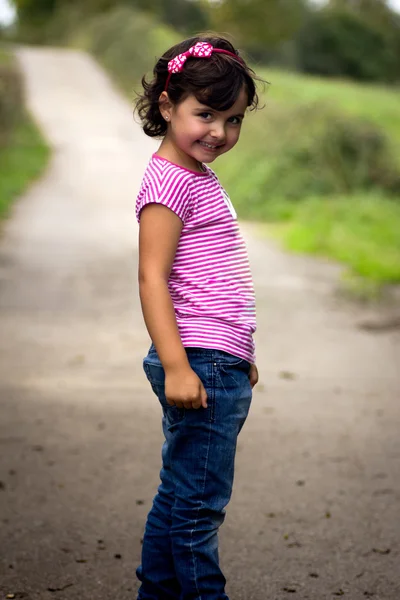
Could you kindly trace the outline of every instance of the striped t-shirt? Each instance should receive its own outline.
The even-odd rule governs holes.
[[[212,170],[205,164],[203,173],[188,170],[154,154],[146,169],[136,203],[136,216],[139,223],[141,209],[149,203],[160,203],[172,210],[184,223],[168,283],[168,287],[173,303],[183,346],[222,350],[251,362],[255,362],[253,334],[256,328],[255,298],[246,245],[240,232],[235,211],[228,196]]]

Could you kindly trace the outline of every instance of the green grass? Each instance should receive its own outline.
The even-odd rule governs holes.
[[[264,118],[268,118],[268,103],[272,101],[286,105],[310,104],[316,101],[326,101],[336,108],[348,114],[365,118],[383,128],[400,149],[400,118],[399,87],[393,87],[369,84],[361,84],[350,81],[338,79],[328,79],[314,76],[310,76],[273,69],[263,69],[259,72],[261,76],[271,84],[267,89],[267,93],[265,97],[266,104]]]
[[[49,149],[36,126],[28,114],[25,113],[16,127],[8,146],[0,151],[0,219],[6,217],[12,204],[27,187],[30,183],[40,175],[48,162],[49,154]]]
[[[47,164],[49,156],[49,149],[42,137],[38,128],[26,110],[19,108],[20,98],[16,107],[16,123],[9,136],[6,145],[0,148],[0,219],[7,216],[13,203],[29,184],[41,174]],[[13,55],[4,45],[0,50],[0,64],[14,69],[17,77],[19,72]]]
[[[8,52],[0,45],[0,65],[12,65],[13,63],[13,59],[12,55]]]
[[[400,282],[400,205],[383,197],[375,195],[334,197],[329,199],[311,198],[293,207],[291,219],[285,223],[273,226],[272,234],[284,241],[286,247],[291,250],[332,258],[348,266],[351,274],[355,274],[378,284]]]
[[[394,151],[393,155],[400,166],[400,112],[399,89],[370,85],[362,85],[347,81],[331,80],[275,70],[264,70],[259,74],[271,83],[262,99],[265,104],[263,110],[246,116],[241,138],[238,147],[216,164],[216,170],[229,191],[240,218],[275,224],[271,227],[265,227],[266,235],[274,235],[291,251],[332,258],[346,265],[350,276],[358,276],[374,285],[400,282],[400,198],[386,196],[380,192],[360,192],[347,196],[315,196],[293,201],[281,197],[264,183],[282,152],[282,141],[279,137],[279,127],[272,126],[270,121],[288,109],[311,104],[317,101],[327,101],[342,113],[367,119],[384,130]],[[294,126],[289,136],[285,137],[283,144],[290,150],[290,135],[296,136],[297,131]],[[275,137],[270,136],[275,127]]]

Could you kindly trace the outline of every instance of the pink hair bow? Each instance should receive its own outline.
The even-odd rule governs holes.
[[[168,62],[168,76],[166,82],[165,89],[166,91],[172,74],[181,72],[188,57],[203,58],[210,58],[213,52],[226,54],[232,56],[241,62],[242,60],[239,56],[227,50],[219,48],[214,48],[209,42],[197,42],[194,46],[190,47],[187,51],[178,55]]]
[[[212,45],[206,42],[199,42],[193,46],[187,51],[177,56],[168,62],[168,69],[169,73],[176,73],[181,72],[186,61],[189,56],[206,58],[210,57],[214,49]]]

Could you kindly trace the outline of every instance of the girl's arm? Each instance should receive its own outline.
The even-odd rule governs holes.
[[[139,289],[144,319],[148,330],[164,368],[174,368],[184,367],[189,364],[186,353],[181,341],[177,324],[173,305],[167,285],[169,277],[182,229],[182,221],[169,209],[163,205],[151,204],[142,209],[139,234]]]
[[[165,391],[168,402],[179,407],[192,408],[206,407],[206,393],[203,385],[190,366],[185,349],[181,341],[172,300],[168,288],[168,280],[183,226],[179,217],[164,205],[151,203],[141,210],[139,237],[139,291],[144,319],[150,336],[155,346],[165,372]]]

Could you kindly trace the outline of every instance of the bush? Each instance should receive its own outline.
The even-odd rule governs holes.
[[[12,55],[0,49],[0,219],[4,218],[8,213],[14,201],[35,178],[39,176],[47,163],[49,155],[49,149],[40,134],[35,124],[27,113],[24,106],[23,83],[22,76]]]
[[[328,76],[346,76],[350,78],[366,81],[377,81],[392,82],[400,79],[398,37],[400,33],[400,27],[394,22],[392,28],[382,26],[348,8],[327,8],[315,12],[298,36],[297,45],[300,67],[306,72]]]
[[[282,201],[300,201],[311,195],[322,197],[334,194],[348,194],[356,191],[377,189],[393,194],[400,193],[400,171],[394,156],[394,151],[381,128],[358,117],[340,113],[321,101],[306,105],[283,106],[269,102],[267,111],[259,121],[259,115],[246,117],[249,121],[244,128],[239,152],[232,153],[226,161],[223,156],[217,168],[223,181],[232,192],[233,201],[238,204],[239,213],[250,218],[268,218],[275,210],[274,203],[278,200],[282,211],[288,208]]]
[[[312,194],[324,195],[346,193],[358,190],[379,189],[392,193],[400,192],[400,174],[391,155],[388,141],[382,130],[368,122],[356,117],[345,116],[324,105],[317,104],[293,110],[289,123],[281,122],[279,126],[281,132],[286,133],[286,143],[280,154],[279,160],[269,178],[269,184],[283,195],[292,198],[299,198]]]
[[[152,17],[143,13],[136,12],[128,7],[121,6],[107,13],[93,17],[74,32],[70,39],[71,44],[82,48],[94,54],[111,73],[126,91],[131,91],[135,83],[139,81],[144,73],[153,68],[156,58],[168,48],[180,40],[179,34],[166,26],[159,23]]]

